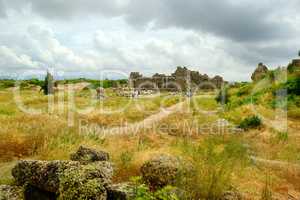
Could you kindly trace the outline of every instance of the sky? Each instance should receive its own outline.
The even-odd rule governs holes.
[[[171,74],[179,66],[186,66],[191,69],[211,76],[220,75],[229,81],[247,81],[260,61],[272,68],[287,65],[292,59],[297,57],[297,53],[300,48],[300,0],[294,0],[200,0],[33,0],[0,0],[0,77],[9,76],[16,77],[37,76],[49,70],[59,77],[83,77],[92,78],[105,76],[110,77],[126,78],[131,71],[138,71],[148,76],[157,73]]]

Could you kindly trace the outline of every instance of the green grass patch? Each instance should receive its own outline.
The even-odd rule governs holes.
[[[239,128],[246,130],[260,127],[262,124],[262,123],[261,119],[257,116],[250,116],[242,120],[240,124],[239,123]]]

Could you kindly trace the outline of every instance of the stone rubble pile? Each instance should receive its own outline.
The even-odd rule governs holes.
[[[78,199],[99,200],[134,200],[137,186],[132,183],[121,183],[115,184],[112,182],[113,172],[113,165],[109,160],[109,154],[102,151],[98,151],[84,147],[80,147],[77,152],[70,155],[71,161],[49,161],[27,160],[19,161],[12,170],[12,174],[15,180],[14,186],[0,185],[0,200],[74,200]],[[159,155],[144,163],[141,168],[141,175],[144,182],[149,186],[151,190],[156,190],[168,185],[174,185],[177,177],[181,171],[182,164],[178,158],[167,155]],[[228,198],[232,196],[228,193],[225,199],[240,199],[238,198]]]

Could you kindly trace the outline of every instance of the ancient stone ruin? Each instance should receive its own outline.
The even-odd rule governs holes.
[[[177,67],[176,71],[170,75],[160,74],[156,73],[151,77],[145,77],[141,74],[137,72],[131,72],[129,79],[129,83],[131,87],[137,90],[151,89],[155,90],[178,91],[186,91],[190,89],[196,88],[205,89],[213,89],[220,88],[224,83],[224,79],[220,76],[216,76],[211,78],[206,74],[201,74],[197,71],[193,71],[189,70],[185,67]]]
[[[109,160],[109,154],[103,151],[98,151],[89,148],[81,147],[75,153],[71,154],[69,161],[49,161],[29,160],[19,161],[12,170],[12,174],[15,180],[14,185],[0,185],[0,200],[63,200],[78,199],[101,200],[134,200],[137,194],[136,187],[133,182],[127,182],[114,184],[112,181],[113,173],[113,165]],[[167,155],[157,155],[142,165],[140,170],[143,182],[148,185],[151,189],[156,190],[168,185],[175,186],[178,176],[187,171],[192,172],[192,165],[183,165],[180,158]],[[237,200],[242,198],[236,198],[230,191],[223,194],[225,199]],[[177,194],[180,200],[180,193]]]
[[[253,73],[251,77],[252,80],[254,81],[258,81],[262,79],[266,76],[269,71],[267,67],[262,63],[259,63],[257,68],[256,69]]]
[[[97,99],[104,99],[105,97],[105,89],[101,87],[98,87],[97,89],[96,87]]]
[[[289,72],[294,72],[298,71],[299,73],[300,69],[300,59],[293,59],[291,63],[289,64],[287,68]],[[300,55],[300,52],[299,53]]]

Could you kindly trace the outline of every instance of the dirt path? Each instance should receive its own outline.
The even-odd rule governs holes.
[[[126,126],[116,127],[108,129],[103,130],[102,134],[105,136],[110,135],[132,134],[136,134],[141,130],[149,129],[153,127],[159,122],[170,115],[184,109],[184,104],[188,102],[188,100],[186,100],[167,108],[166,108],[155,114],[150,116],[143,120],[139,122],[129,124]],[[277,170],[290,169],[300,172],[300,165],[290,163],[282,161],[270,160],[265,159],[252,156],[251,155],[251,160],[257,165],[259,165]],[[200,111],[211,115],[217,114],[217,111]],[[201,97],[203,96],[199,96],[197,97]]]
[[[126,126],[116,127],[108,129],[103,130],[102,134],[105,136],[110,135],[114,135],[129,134],[135,134],[139,131],[143,129],[149,129],[153,127],[159,122],[163,119],[176,112],[180,111],[184,108],[184,104],[188,102],[188,100],[181,102],[170,107],[162,109],[161,111],[155,114],[150,116],[143,120],[139,122],[133,123],[131,123]]]
[[[251,155],[251,159],[254,163],[254,164],[269,168],[277,170],[292,170],[297,172],[300,173],[300,165],[283,161],[273,160],[269,160],[252,156]]]
[[[117,127],[106,129],[103,130],[101,134],[105,136],[110,135],[118,135],[131,133],[129,134],[135,134],[139,131],[143,129],[149,129],[153,127],[159,122],[163,119],[176,112],[180,111],[184,108],[184,104],[189,102],[192,99],[188,99],[184,101],[167,108],[164,108],[159,112],[155,114],[150,116],[143,120],[139,122],[133,123],[131,123],[125,126]],[[205,98],[210,98],[214,96],[215,95],[209,95],[206,94],[202,95],[195,96],[192,98],[200,98],[198,97]],[[217,113],[217,111],[204,111],[204,110],[200,112],[202,112],[205,114],[212,115]]]

